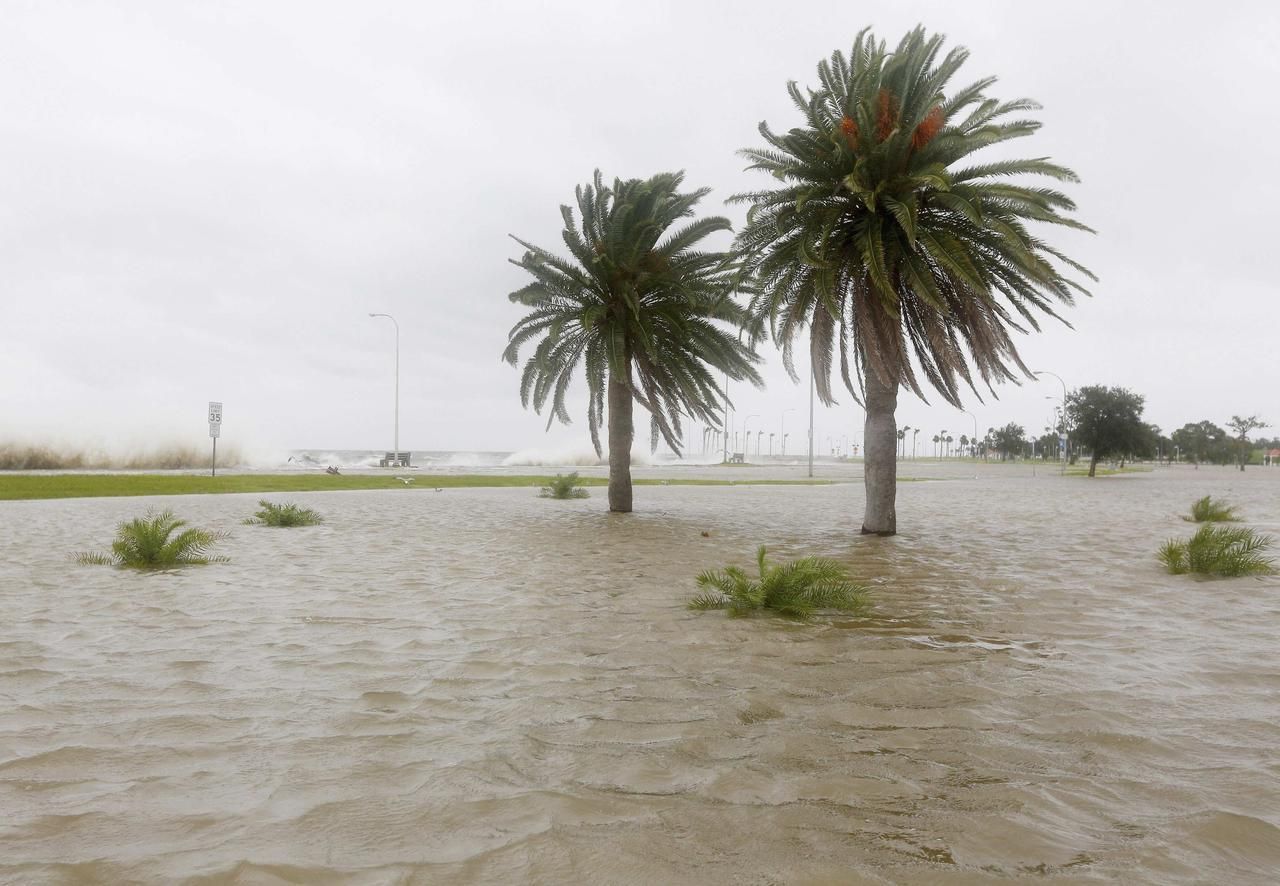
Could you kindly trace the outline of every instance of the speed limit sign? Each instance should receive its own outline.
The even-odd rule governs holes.
[[[216,476],[216,447],[222,421],[223,403],[209,400],[208,407],[209,435],[212,439],[213,443],[211,466],[211,476]]]

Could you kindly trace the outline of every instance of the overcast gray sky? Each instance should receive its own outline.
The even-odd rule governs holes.
[[[553,428],[518,404],[518,373],[498,359],[518,310],[505,296],[523,282],[509,232],[551,248],[559,245],[559,207],[598,166],[608,178],[686,169],[688,185],[713,187],[703,211],[743,219],[720,201],[761,182],[734,152],[757,143],[759,120],[783,130],[796,122],[785,82],[812,83],[815,64],[868,24],[892,43],[918,22],[972,51],[961,81],[997,74],[993,95],[1040,100],[1042,132],[1018,145],[1019,154],[1054,157],[1084,178],[1069,190],[1096,237],[1051,232],[1055,241],[1101,276],[1093,297],[1069,312],[1074,331],[1054,324],[1018,342],[1027,364],[1059,373],[1071,385],[1114,383],[1146,394],[1148,418],[1168,431],[1190,421],[1258,412],[1280,425],[1280,304],[1273,278],[1277,197],[1275,85],[1280,76],[1280,30],[1276,3],[789,2],[677,3],[80,3],[8,0],[0,49],[0,439],[128,448],[150,439],[203,442],[206,400],[225,401],[224,438],[251,452],[286,447],[385,448],[391,445],[393,327],[367,312],[392,312],[401,324],[401,445],[418,449],[511,449],[587,445],[584,408],[569,428]],[[802,430],[808,389],[791,383],[770,347],[766,390],[734,389],[737,414],[768,430]],[[1054,380],[1010,388],[970,406],[980,430],[1011,420],[1039,430],[1062,389]],[[902,395],[899,424],[972,433],[970,417]],[[861,414],[847,395],[836,410],[818,410],[817,437],[861,434]]]

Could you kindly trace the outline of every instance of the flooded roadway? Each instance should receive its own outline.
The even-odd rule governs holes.
[[[634,516],[609,517],[600,488],[587,501],[549,502],[524,489],[416,489],[281,496],[323,511],[326,525],[290,531],[238,525],[260,495],[0,502],[0,883],[968,883],[1001,882],[1266,883],[1280,870],[1280,578],[1207,581],[1163,575],[1153,555],[1161,540],[1192,531],[1176,516],[1204,493],[1230,497],[1249,523],[1280,536],[1280,470],[1176,469],[1091,481],[1017,467],[905,467],[903,473],[951,478],[899,485],[899,537],[858,538],[862,487],[638,487]],[[747,565],[760,542],[776,556],[836,556],[873,589],[869,619],[826,618],[807,625],[685,611],[697,571],[731,562]],[[228,564],[150,575],[70,564],[71,553],[107,548],[114,524],[151,506],[170,507],[196,525],[229,530]]]

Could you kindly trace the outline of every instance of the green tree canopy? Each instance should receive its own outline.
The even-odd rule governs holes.
[[[1080,446],[1091,453],[1089,476],[1094,478],[1098,461],[1105,457],[1130,455],[1145,451],[1150,441],[1150,428],[1142,420],[1145,398],[1122,387],[1082,386],[1067,397],[1067,413],[1073,437]]]
[[[1205,420],[1197,423],[1188,423],[1171,434],[1172,443],[1178,448],[1179,457],[1186,457],[1195,463],[1206,462],[1225,464],[1232,460],[1229,439],[1225,430],[1209,421]]]
[[[732,198],[750,205],[747,224],[736,240],[758,289],[749,310],[782,348],[784,363],[795,378],[792,355],[796,334],[808,327],[810,361],[821,400],[834,403],[830,379],[838,353],[841,378],[855,399],[865,399],[867,509],[862,529],[888,535],[896,531],[894,415],[900,385],[923,397],[925,383],[958,408],[962,390],[1030,376],[1015,347],[1011,333],[1035,328],[1084,289],[1066,274],[1092,275],[1032,231],[1041,225],[1089,230],[1070,216],[1075,204],[1059,189],[1026,183],[1027,176],[1074,183],[1075,173],[1044,158],[978,159],[978,151],[1036,133],[1040,124],[1025,115],[1039,106],[1027,99],[1001,101],[985,93],[997,81],[989,76],[956,88],[951,82],[969,56],[962,47],[943,54],[943,38],[916,28],[891,51],[868,31],[859,33],[848,56],[838,51],[817,66],[817,88],[787,87],[802,120],[784,133],[759,124],[765,147],[743,151],[752,168],[771,174],[774,185]]]
[[[1263,429],[1270,426],[1257,415],[1243,417],[1234,414],[1228,424],[1236,435],[1236,444],[1239,468],[1243,472],[1249,456],[1249,443],[1248,436],[1250,432],[1256,429]]]
[[[1024,428],[1016,423],[1010,423],[1002,428],[995,429],[992,435],[993,446],[1001,455],[1001,461],[1011,457],[1015,457],[1023,451],[1027,443]]]

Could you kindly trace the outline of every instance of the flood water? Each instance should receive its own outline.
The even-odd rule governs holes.
[[[948,479],[899,485],[899,537],[860,539],[861,484],[820,487],[638,487],[634,516],[608,516],[601,488],[585,501],[549,502],[524,489],[419,489],[289,495],[327,515],[325,526],[287,530],[241,526],[259,495],[0,502],[0,881],[18,883],[996,883],[1269,883],[1280,868],[1280,578],[1201,581],[1163,574],[1153,555],[1161,540],[1192,531],[1177,515],[1204,493],[1231,497],[1250,524],[1280,535],[1280,469],[1177,468],[1092,482],[1014,466],[937,471]],[[800,624],[686,611],[697,571],[731,562],[747,565],[760,542],[781,558],[814,554],[840,558],[873,590],[873,615]],[[196,525],[231,530],[226,564],[153,575],[70,564],[74,551],[107,549],[115,522],[166,505]]]

